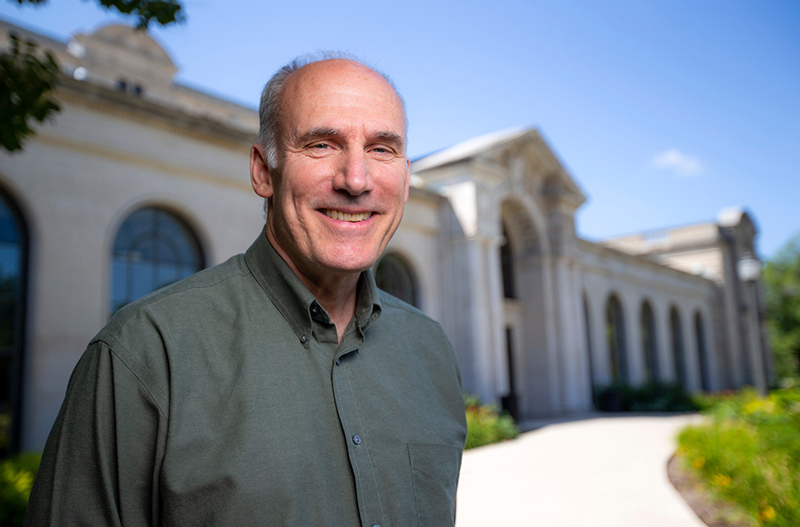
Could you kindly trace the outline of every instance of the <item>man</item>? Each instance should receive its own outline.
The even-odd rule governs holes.
[[[268,201],[266,228],[246,253],[124,307],[93,340],[73,373],[65,400],[47,444],[29,505],[27,525],[165,525],[445,526],[454,524],[456,485],[466,431],[458,370],[452,350],[439,325],[418,311],[377,289],[369,269],[382,253],[401,220],[409,186],[405,114],[402,101],[384,77],[360,63],[340,58],[285,66],[268,83],[262,96],[260,137],[250,154],[253,190]]]

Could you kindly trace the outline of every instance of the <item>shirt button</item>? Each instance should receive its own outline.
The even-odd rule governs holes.
[[[354,435],[352,439],[354,443],[354,444],[359,445],[361,444],[361,439],[359,435]]]
[[[306,343],[307,341],[308,340],[306,335],[302,335],[300,338],[301,343]]]
[[[319,308],[316,304],[312,304],[310,308],[310,311],[313,316],[316,316],[319,312]]]

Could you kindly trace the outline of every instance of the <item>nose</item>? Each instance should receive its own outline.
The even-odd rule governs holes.
[[[354,151],[348,149],[341,157],[341,165],[337,170],[333,183],[335,189],[345,191],[351,195],[356,196],[373,190],[374,183],[368,159],[366,153],[359,149]]]

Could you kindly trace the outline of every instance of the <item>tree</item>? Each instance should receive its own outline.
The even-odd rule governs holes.
[[[766,296],[766,305],[771,343],[774,352],[777,378],[800,380],[800,232],[792,238],[766,263],[763,276]]]
[[[57,85],[59,68],[52,54],[40,50],[34,42],[21,40],[14,35],[10,35],[10,50],[0,53],[0,147],[10,152],[22,149],[25,138],[33,135],[32,125],[34,120],[40,122],[52,117],[60,108],[51,95]],[[123,14],[135,17],[137,29],[145,30],[152,21],[163,26],[185,22],[185,15],[180,0],[95,0],[108,10],[116,10]],[[9,0],[21,4],[44,5],[48,0]]]

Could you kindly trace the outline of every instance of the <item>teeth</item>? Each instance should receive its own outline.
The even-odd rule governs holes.
[[[355,214],[347,213],[332,209],[325,209],[325,213],[328,217],[342,221],[353,222],[358,222],[363,221],[367,219],[371,216],[371,212],[359,213]]]

